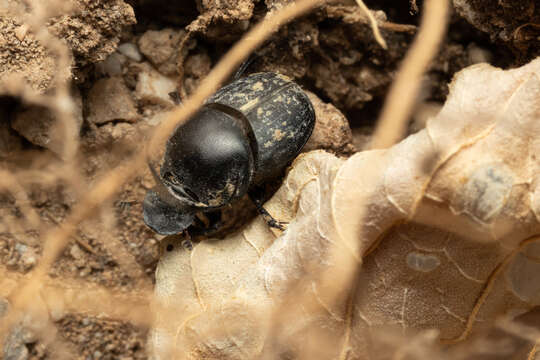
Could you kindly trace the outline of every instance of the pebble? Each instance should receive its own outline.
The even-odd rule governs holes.
[[[184,30],[176,30],[167,28],[159,31],[150,30],[145,32],[138,41],[139,48],[140,50],[160,72],[166,75],[176,75],[178,67],[177,62],[179,45],[185,35]]]
[[[70,255],[76,260],[79,259],[83,257],[83,253],[79,246],[75,244],[71,247],[70,251]]]
[[[64,145],[66,141],[65,134],[62,128],[57,126],[57,118],[49,109],[35,105],[27,108],[17,113],[11,124],[12,128],[29,141],[34,144],[50,150],[58,155],[62,155],[64,150]],[[72,92],[73,99],[72,116],[75,125],[72,136],[78,139],[83,121],[82,108],[82,98],[78,89],[74,88]]]
[[[102,62],[96,64],[96,68],[98,73],[111,77],[116,76],[121,76],[123,73],[123,66],[125,62],[126,57],[118,53],[114,53],[109,56]]]
[[[137,121],[139,118],[135,104],[131,96],[131,92],[124,83],[123,78],[114,76],[114,77],[101,79],[96,82],[89,92],[87,101],[88,111],[88,121],[97,124],[102,124],[118,120],[133,122]]]
[[[177,85],[174,80],[161,74],[146,63],[146,66],[142,66],[139,74],[135,92],[138,99],[144,102],[172,107],[175,105],[169,94],[177,89]]]
[[[143,58],[141,53],[137,45],[132,43],[124,43],[120,45],[119,45],[117,49],[118,52],[124,55],[128,58],[132,60],[137,62],[141,62]]]

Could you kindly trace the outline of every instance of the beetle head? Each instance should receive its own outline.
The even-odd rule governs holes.
[[[179,233],[185,230],[193,221],[195,213],[192,208],[180,202],[169,203],[161,197],[157,191],[153,190],[149,190],[146,195],[143,204],[143,217],[144,221],[151,229],[160,234],[165,235],[170,235]]]
[[[143,219],[146,224],[156,232],[163,235],[170,235],[179,233],[185,230],[193,221],[196,209],[192,204],[180,198],[175,197],[173,192],[169,189],[158,174],[150,161],[148,161],[148,165],[155,180],[156,185],[153,189],[148,191],[143,202]]]

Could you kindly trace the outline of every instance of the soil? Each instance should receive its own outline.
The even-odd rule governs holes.
[[[178,90],[182,98],[189,95],[236,40],[269,12],[277,11],[287,0],[208,0],[186,1],[154,0],[74,0],[52,12],[39,13],[16,0],[9,0],[0,9],[0,166],[16,174],[27,195],[25,208],[12,192],[0,191],[0,265],[12,273],[26,274],[40,261],[43,228],[36,227],[36,218],[47,227],[60,225],[84,191],[84,186],[94,182],[133,153],[174,104],[168,92]],[[365,3],[373,10],[389,48],[385,51],[375,42],[367,20],[353,0],[332,2],[280,29],[254,54],[248,72],[275,71],[291,77],[309,91],[321,120],[307,150],[322,148],[345,157],[366,147],[389,86],[415,34],[423,3],[370,0]],[[143,224],[141,214],[144,195],[153,185],[151,174],[147,171],[123,187],[122,192],[93,219],[83,222],[50,272],[50,277],[75,279],[119,291],[135,291],[141,282],[152,283],[160,252],[159,243],[161,238]],[[411,118],[411,133],[422,127],[421,110],[438,108],[448,94],[448,83],[458,70],[478,62],[488,62],[506,68],[523,64],[538,55],[538,13],[533,0],[522,2],[479,14],[489,1],[479,0],[454,0],[455,6],[447,35],[425,78],[416,114]],[[145,340],[148,329],[119,320],[67,313],[55,318],[58,335],[79,359],[146,359]],[[74,159],[77,171],[68,173],[64,167],[65,149],[57,141],[59,128],[54,125],[62,113],[49,99],[62,99],[59,84],[69,78],[73,103],[73,116],[82,118],[76,129],[79,148]],[[35,336],[13,337],[4,359],[53,359],[53,351]],[[228,214],[241,223],[255,212],[251,207],[249,215]],[[66,67],[59,61],[65,55]]]

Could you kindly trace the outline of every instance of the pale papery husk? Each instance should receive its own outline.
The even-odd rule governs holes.
[[[540,234],[540,187],[538,179],[540,144],[540,58],[521,68],[505,71],[481,63],[459,72],[450,86],[450,95],[440,113],[429,121],[426,128],[388,149],[360,152],[345,160],[319,150],[301,156],[293,163],[281,188],[265,206],[276,219],[289,222],[286,232],[271,230],[261,218],[255,219],[241,231],[221,240],[206,240],[196,244],[191,252],[184,248],[179,237],[164,238],[163,249],[172,244],[172,251],[164,251],[156,273],[155,322],[150,341],[154,357],[240,359],[292,357],[301,359],[316,358],[380,359],[407,354],[414,358],[427,358],[426,351],[434,356],[440,344],[466,343],[473,335],[493,327],[499,317],[512,318],[540,304],[540,284],[535,280],[540,272],[540,249],[536,236]],[[347,287],[337,289],[320,280],[330,271],[351,265],[355,280]],[[336,250],[354,261],[336,262]]]

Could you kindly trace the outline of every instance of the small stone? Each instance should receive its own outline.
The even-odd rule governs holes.
[[[15,245],[15,250],[21,255],[23,254],[28,250],[28,246],[25,244],[17,242]]]
[[[85,277],[89,275],[91,271],[92,270],[88,267],[83,268],[79,273],[80,278],[81,277]]]
[[[102,124],[117,120],[121,120],[130,122],[134,122],[138,120],[139,116],[129,90],[121,77],[111,77],[102,79],[96,82],[88,94],[87,102],[89,111],[88,120],[95,124]]]
[[[16,36],[18,40],[22,42],[25,38],[29,28],[27,24],[24,24],[15,29],[15,36]]]
[[[66,133],[59,121],[57,121],[56,116],[48,109],[41,106],[33,105],[17,113],[14,120],[11,125],[13,129],[29,141],[36,145],[46,148],[59,155],[63,154],[66,137]],[[83,120],[82,109],[82,99],[78,90],[75,88],[72,93],[73,103],[67,103],[73,105],[71,109],[73,121],[74,119],[73,137],[78,139]]]
[[[124,43],[120,45],[119,45],[117,49],[118,52],[124,55],[128,58],[132,60],[137,62],[141,62],[142,60],[142,55],[139,50],[139,49],[136,44],[130,43]]]
[[[96,68],[98,73],[111,77],[116,76],[121,76],[123,73],[123,66],[127,58],[121,54],[117,53],[114,53],[109,56],[103,61],[96,64]]]
[[[331,104],[322,102],[315,94],[305,91],[310,99],[315,110],[316,122],[312,135],[306,144],[303,149],[304,152],[319,149],[324,149],[339,154],[354,152],[354,148],[352,134],[349,124],[345,116],[335,107]]]
[[[37,256],[35,252],[32,248],[28,248],[28,250],[21,256],[21,260],[24,268],[27,270],[33,267],[37,262]]]
[[[63,147],[61,139],[55,136],[58,132],[54,130],[56,123],[54,115],[46,108],[38,106],[33,106],[17,114],[14,121],[12,123],[12,128],[15,130],[29,141],[36,145],[49,149],[59,155],[62,151]]]
[[[185,76],[193,76],[197,78],[202,78],[206,76],[210,72],[212,64],[210,57],[204,53],[190,55],[186,60],[184,65],[185,69]]]
[[[78,245],[74,244],[71,248],[70,250],[70,254],[73,258],[77,260],[83,257],[83,255],[82,251]]]
[[[169,94],[177,89],[177,85],[175,81],[161,74],[149,66],[143,66],[138,76],[138,81],[136,87],[136,95],[139,100],[152,104],[158,104],[170,107],[175,105]]]
[[[180,47],[179,45],[186,33],[182,30],[178,31],[173,29],[168,28],[158,31],[150,30],[144,33],[138,41],[139,49],[162,74],[169,75],[173,75],[177,74],[177,60],[179,55],[178,50]]]

